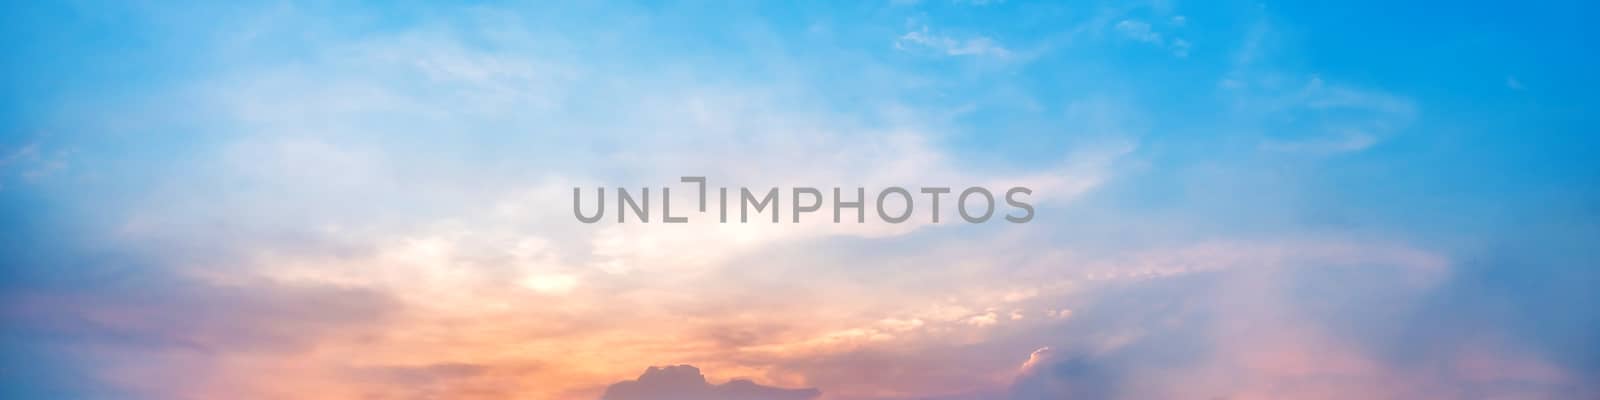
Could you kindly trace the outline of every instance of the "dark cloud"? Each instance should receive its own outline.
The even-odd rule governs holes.
[[[1596,376],[1592,347],[1579,338],[1596,331],[1587,325],[1540,330],[1539,323],[1579,325],[1592,321],[1592,312],[1557,300],[1590,297],[1561,280],[1588,282],[1589,272],[1552,273],[1529,267],[1467,263],[1457,266],[1450,278],[1435,285],[1412,285],[1404,270],[1382,265],[1330,268],[1306,265],[1267,270],[1217,271],[1111,287],[1085,294],[1070,323],[1055,333],[1054,349],[1034,353],[1005,395],[982,398],[1037,399],[1088,398],[1373,398],[1377,399],[1502,397],[1536,399],[1586,398],[1600,392],[1586,377]],[[1539,289],[1506,287],[1528,284],[1516,278],[1539,274]],[[1566,344],[1567,354],[1549,351],[1550,343]],[[1553,321],[1519,321],[1537,316]]]
[[[1051,350],[1046,348],[1035,352],[1019,375],[1009,392],[1008,397],[1012,399],[1036,399],[1067,398],[1100,399],[1113,398],[1115,387],[1109,383],[1114,382],[1117,377],[1112,369],[1086,358],[1076,357],[1064,360],[1055,359]]]
[[[821,393],[816,389],[787,389],[764,386],[748,380],[738,379],[719,385],[710,384],[698,368],[688,365],[678,365],[663,367],[649,367],[638,379],[615,383],[608,387],[601,399],[606,400],[805,400],[818,398]]]
[[[259,281],[238,285],[218,285],[175,277],[165,279],[106,282],[101,286],[75,290],[43,288],[10,291],[1,296],[6,302],[0,314],[17,333],[57,342],[193,351],[198,353],[259,351],[266,352],[294,351],[315,342],[323,333],[373,324],[394,308],[391,298],[372,291],[329,287],[285,285]]]
[[[188,276],[177,271],[170,260],[110,245],[92,246],[71,243],[73,230],[23,227],[17,230],[0,229],[0,242],[0,269],[0,351],[6,355],[0,363],[0,398],[163,398],[108,377],[116,368],[137,365],[149,374],[162,374],[188,367],[196,368],[172,379],[193,379],[197,375],[216,372],[213,362],[237,353],[291,354],[305,350],[325,337],[375,328],[398,307],[390,296],[376,291],[311,284],[288,284],[217,273],[217,280]]]

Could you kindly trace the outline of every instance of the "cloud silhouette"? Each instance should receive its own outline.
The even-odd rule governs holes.
[[[806,400],[818,398],[821,393],[815,388],[799,389],[787,389],[764,386],[745,379],[736,379],[720,385],[711,385],[697,367],[686,365],[662,367],[651,366],[638,379],[620,382],[610,385],[600,400]]]

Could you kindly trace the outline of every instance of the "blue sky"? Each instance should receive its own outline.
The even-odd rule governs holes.
[[[763,386],[815,387],[824,399],[1151,397],[1196,393],[1243,398],[1470,398],[1491,393],[1540,399],[1593,395],[1600,363],[1596,240],[1600,238],[1600,143],[1590,122],[1600,61],[1589,25],[1595,6],[1580,1],[1488,4],[923,1],[801,3],[384,4],[51,2],[17,5],[0,16],[0,206],[2,397],[145,398],[427,396],[542,399],[593,398],[651,365],[694,364],[710,381],[677,374],[695,391],[741,377]],[[667,186],[695,174],[717,185],[853,187],[1027,184],[1036,190],[1040,217],[1029,224],[584,226],[567,214],[572,186]],[[302,389],[275,389],[263,375]]]

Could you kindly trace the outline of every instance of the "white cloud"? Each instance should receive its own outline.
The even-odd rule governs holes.
[[[1169,50],[1173,56],[1181,58],[1188,56],[1191,46],[1190,42],[1181,38],[1169,38],[1156,31],[1152,25],[1143,21],[1130,19],[1119,21],[1113,28],[1124,37],[1135,41],[1149,44],[1159,48],[1163,48]],[[1185,21],[1182,16],[1174,18],[1174,23],[1181,26]]]
[[[0,149],[0,189],[3,189],[6,177],[13,175],[27,181],[35,181],[68,169],[68,161],[73,153],[70,149],[59,149],[49,150],[37,141],[33,141],[12,150]]]
[[[932,51],[938,54],[953,56],[983,56],[1001,58],[1009,57],[1012,53],[997,42],[987,37],[979,36],[960,39],[931,33],[925,25],[919,30],[908,32],[895,40],[895,47],[900,50],[907,51]]]
[[[1145,22],[1136,20],[1122,20],[1115,25],[1115,29],[1126,37],[1137,41],[1161,45],[1165,42],[1161,34],[1154,31],[1151,25]]]
[[[966,321],[967,324],[978,327],[983,327],[995,325],[998,321],[999,317],[997,313],[993,312],[986,312],[986,313],[970,317]]]
[[[1339,153],[1360,151],[1368,148],[1377,143],[1377,139],[1373,135],[1357,130],[1345,130],[1324,135],[1296,140],[1266,139],[1261,142],[1260,148],[1264,150],[1280,152],[1313,153]]]
[[[522,286],[539,293],[558,295],[569,293],[578,283],[578,278],[572,275],[559,274],[551,275],[535,274],[524,277],[520,283]]]
[[[1187,57],[1191,46],[1189,42],[1183,39],[1175,39],[1170,46],[1174,56],[1181,57]]]

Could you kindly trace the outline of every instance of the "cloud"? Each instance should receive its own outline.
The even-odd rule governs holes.
[[[1277,35],[1273,26],[1262,20],[1249,27],[1235,51],[1230,71],[1216,84],[1234,117],[1252,130],[1255,149],[1271,153],[1307,155],[1333,155],[1360,152],[1381,144],[1410,126],[1421,114],[1417,101],[1410,96],[1376,87],[1354,84],[1316,73],[1303,72],[1275,61],[1285,52],[1284,35]]]
[[[993,397],[1018,400],[1051,399],[1074,399],[1078,398],[1109,399],[1114,385],[1109,372],[1089,361],[1078,358],[1063,359],[1061,354],[1049,347],[1043,347],[1031,353],[1028,358],[1018,369],[1017,376],[1004,395]]]
[[[1265,139],[1259,146],[1264,150],[1279,152],[1310,153],[1318,154],[1352,152],[1366,149],[1377,143],[1377,139],[1371,134],[1355,130],[1345,130],[1327,135],[1295,140],[1273,139]]]
[[[1101,302],[1103,298],[1176,297],[1171,288],[1188,286],[1181,283],[1235,269],[1256,274],[1305,264],[1334,270],[1382,264],[1396,283],[1422,285],[1437,281],[1447,264],[1437,256],[1413,249],[1379,243],[1341,243],[1331,240],[1326,243],[1245,241],[1121,252],[1103,256],[1078,255],[1061,257],[1056,253],[1031,252],[1027,262],[985,261],[959,247],[948,254],[965,254],[965,264],[1006,266],[980,269],[981,278],[956,279],[963,283],[948,286],[924,280],[921,291],[946,292],[948,296],[900,295],[893,284],[875,284],[874,293],[880,298],[910,298],[899,302],[935,302],[926,309],[901,305],[867,311],[878,316],[888,312],[892,316],[811,336],[806,326],[794,326],[783,335],[771,334],[742,342],[729,356],[771,366],[763,370],[781,376],[804,376],[804,382],[827,389],[831,397],[848,399],[919,398],[934,396],[962,396],[976,388],[995,388],[991,374],[998,370],[1015,371],[1016,357],[1045,344],[1067,356],[1088,350],[1115,349],[1142,338],[1130,332],[1145,323],[1166,324],[1171,310],[1157,308],[1160,312],[1139,311],[1135,306]],[[927,245],[933,254],[895,256],[909,265],[935,265],[947,256],[935,250],[945,245]],[[1120,314],[1147,314],[1124,325],[1107,323],[1101,319]],[[1121,287],[1149,287],[1148,292],[1136,293],[1112,290]],[[986,250],[1001,254],[1012,251],[1010,247],[985,245]],[[1021,310],[1027,318],[1011,319],[1001,310]],[[830,298],[850,293],[833,285]],[[1017,248],[1031,248],[1029,243],[1020,243]],[[975,395],[979,400],[998,397]]]
[[[1165,42],[1162,36],[1158,33],[1154,31],[1150,24],[1142,21],[1134,20],[1122,20],[1117,23],[1114,28],[1126,37],[1137,41],[1155,44],[1159,45]]]
[[[1072,320],[1048,337],[1055,340],[1022,360],[1006,396],[979,397],[1022,399],[1071,398],[1135,399],[1142,398],[1292,398],[1315,399],[1362,398],[1382,399],[1495,397],[1545,399],[1592,397],[1600,388],[1584,380],[1595,368],[1544,354],[1535,343],[1507,338],[1511,330],[1490,323],[1473,329],[1441,321],[1481,319],[1481,306],[1434,299],[1454,297],[1456,278],[1444,278],[1428,271],[1438,267],[1436,262],[1410,255],[1395,254],[1371,259],[1280,260],[1257,268],[1208,270],[1156,280],[1135,281],[1098,288],[1081,296],[1092,301],[1077,308]],[[1188,253],[1198,265],[1226,259]],[[1421,280],[1405,276],[1419,273],[1433,278]],[[1384,251],[1353,251],[1355,257]],[[1347,264],[1339,268],[1327,268],[1329,261]],[[1384,264],[1410,265],[1398,270]]]
[[[1007,58],[1013,53],[989,37],[979,36],[961,39],[930,33],[928,27],[924,26],[919,30],[909,31],[895,40],[895,48],[904,51],[931,51],[937,54],[952,56],[982,56],[998,58]]]
[[[354,374],[362,377],[389,384],[419,387],[429,386],[439,382],[468,378],[480,375],[486,372],[487,367],[480,365],[461,363],[436,363],[419,366],[382,366],[357,368]]]
[[[219,73],[197,79],[192,94],[213,108],[215,136],[131,207],[133,212],[110,223],[123,240],[161,253],[199,247],[205,262],[163,260],[158,267],[251,285],[333,288],[380,294],[392,302],[392,318],[370,324],[381,333],[357,337],[306,330],[297,338],[326,346],[314,355],[287,350],[240,362],[226,355],[179,366],[207,365],[242,394],[271,392],[237,380],[271,370],[285,382],[304,383],[305,391],[348,395],[409,392],[343,376],[362,369],[423,368],[438,385],[415,385],[416,392],[448,393],[454,398],[497,398],[483,393],[512,391],[523,397],[556,398],[617,379],[614,372],[642,358],[679,353],[686,362],[722,371],[751,372],[750,358],[786,359],[912,334],[918,324],[855,330],[880,319],[880,303],[852,293],[806,302],[816,291],[842,292],[833,279],[796,280],[797,270],[775,275],[779,261],[818,270],[830,241],[910,239],[931,224],[714,224],[705,215],[692,224],[579,225],[570,216],[571,187],[672,184],[682,174],[707,175],[716,186],[976,184],[1033,186],[1041,207],[1068,203],[1110,179],[1114,162],[1133,150],[1128,144],[1086,149],[1023,170],[965,168],[941,139],[949,127],[891,96],[868,93],[863,107],[834,108],[803,88],[811,82],[728,82],[698,67],[670,80],[653,74],[586,74],[593,54],[550,56],[536,47],[557,39],[525,40],[527,25],[494,20],[445,28],[421,28],[315,43],[316,50],[290,63],[219,61]],[[919,50],[976,56],[1004,55],[1004,49],[986,39],[931,43]],[[202,200],[188,193],[229,182],[249,182]],[[522,375],[514,367],[527,362],[563,365]],[[859,261],[826,266],[848,274],[867,270]],[[170,393],[228,393],[224,388],[171,388]],[[921,302],[924,297],[908,287],[894,297]],[[467,375],[458,367],[424,368],[435,364],[477,366]],[[772,251],[805,252],[797,257],[770,257]],[[834,317],[827,325],[798,323]],[[981,314],[977,306],[955,319]],[[719,325],[734,333],[706,333]],[[996,315],[991,325],[1012,323]],[[353,357],[374,365],[349,365]]]
[[[1175,39],[1170,46],[1174,56],[1181,57],[1188,57],[1191,45],[1187,40],[1181,39]]]
[[[1180,58],[1187,57],[1192,46],[1188,40],[1180,38],[1171,38],[1170,40],[1155,30],[1152,25],[1144,21],[1128,19],[1119,21],[1113,28],[1124,37],[1135,41],[1149,44],[1156,47],[1168,49],[1172,55]],[[1172,18],[1172,25],[1181,26],[1186,23],[1186,19],[1181,16]]]
[[[1181,93],[1182,84],[1125,76],[1088,49],[1013,74],[955,73],[931,63],[896,64],[905,54],[999,60],[1034,55],[1027,34],[1060,27],[1055,14],[1039,13],[1013,31],[880,30],[850,38],[851,16],[826,16],[829,41],[787,42],[786,24],[740,18],[741,35],[666,9],[618,10],[629,23],[591,29],[567,12],[490,8],[425,10],[419,23],[313,17],[274,19],[240,49],[273,49],[270,57],[181,45],[207,67],[151,80],[152,87],[43,111],[64,121],[118,121],[133,113],[148,130],[112,129],[76,144],[122,162],[155,178],[122,180],[103,164],[81,192],[5,193],[0,245],[5,263],[29,259],[38,242],[71,242],[162,254],[158,259],[95,254],[113,269],[60,259],[3,269],[5,349],[69,360],[74,384],[131,390],[155,398],[591,398],[648,359],[671,359],[784,387],[816,386],[841,399],[916,398],[970,394],[1169,398],[1193,392],[1283,398],[1272,387],[1299,389],[1498,383],[1559,388],[1593,372],[1593,326],[1573,304],[1594,304],[1584,268],[1489,270],[1459,289],[1429,289],[1457,271],[1454,259],[1405,243],[1482,243],[1474,237],[1411,237],[1361,223],[1353,234],[1381,243],[1321,241],[1343,223],[1306,226],[1262,216],[1281,209],[1324,209],[1287,193],[1327,173],[1237,163],[1204,147],[1217,141],[1255,152],[1338,155],[1376,146],[1418,114],[1410,97],[1294,71],[1241,68],[1220,91],[1239,111],[1207,125],[1208,93]],[[666,185],[681,175],[703,175],[728,186],[935,184],[1026,185],[1037,189],[1040,221],[1026,226],[945,224],[620,225],[582,226],[568,214],[571,187]],[[1125,20],[1106,12],[1059,38],[1105,33],[1131,45],[1188,54],[1180,19]],[[699,374],[668,366],[616,389],[668,382],[692,396],[809,395],[739,380],[714,386]],[[1162,129],[1181,121],[1200,131],[1249,129],[1249,139],[1148,134],[1148,145],[1085,146],[1075,153],[1049,138]],[[1083,106],[1061,98],[1104,89],[1135,105],[1150,86],[1190,105],[1144,118],[1114,118],[1120,107]],[[26,173],[72,145],[49,143],[0,152],[0,174]],[[1407,210],[1364,195],[1348,215],[1398,215]],[[1196,184],[1174,174],[1185,162],[1224,171]],[[1308,234],[1304,242],[1231,238],[1240,231]],[[1030,106],[985,115],[995,90]],[[688,25],[731,40],[703,47],[677,29]],[[970,102],[975,112],[952,117],[933,102]],[[1353,178],[1319,191],[1367,195]],[[1463,338],[1441,333],[1436,320],[1486,337]],[[180,104],[173,115],[119,103]],[[201,27],[178,27],[185,38],[217,37]],[[1212,192],[1224,207],[1194,212]],[[1509,203],[1487,219],[1522,216]],[[6,362],[5,371],[29,370],[32,359]],[[1250,179],[1243,171],[1272,173],[1272,182]],[[96,166],[73,157],[69,173]],[[1218,71],[1208,64],[1174,76]],[[334,30],[379,22],[383,29]],[[116,395],[16,397],[138,398]],[[1441,367],[1445,378],[1408,362]],[[1266,58],[1251,48],[1239,60]]]
[[[717,385],[709,384],[698,368],[688,365],[660,367],[651,366],[636,380],[624,381],[610,385],[602,396],[600,400],[806,400],[818,398],[822,393],[816,389],[785,389],[760,385],[748,380],[738,379]]]
[[[69,161],[74,155],[71,149],[52,149],[43,146],[39,140],[35,140],[14,149],[0,148],[0,190],[5,189],[5,183],[14,176],[25,182],[36,182],[52,175],[61,173],[68,169]]]
[[[1233,106],[1240,117],[1257,120],[1262,131],[1256,147],[1268,152],[1324,155],[1358,152],[1379,144],[1409,126],[1419,113],[1417,104],[1409,97],[1376,89],[1359,87],[1328,80],[1318,75],[1290,79],[1275,72],[1265,72],[1250,79],[1239,73],[1237,78],[1227,78],[1219,85],[1225,94],[1233,99]]]
[[[76,288],[68,290],[46,288],[10,289],[0,294],[0,320],[5,336],[54,353],[47,360],[66,363],[90,372],[93,378],[40,390],[70,391],[110,390],[115,398],[230,397],[269,396],[274,390],[258,375],[283,367],[283,361],[308,356],[318,347],[347,337],[378,334],[398,309],[392,298],[374,291],[313,285],[284,285],[250,279],[232,279],[225,284],[194,277],[171,276],[163,270],[140,270],[135,278],[82,272]],[[302,391],[328,388],[321,379],[339,379],[340,373],[323,368],[339,364],[321,363],[274,374],[274,378],[295,381]],[[124,270],[145,260],[122,253],[110,270]],[[8,376],[0,376],[8,386],[19,385]]]

